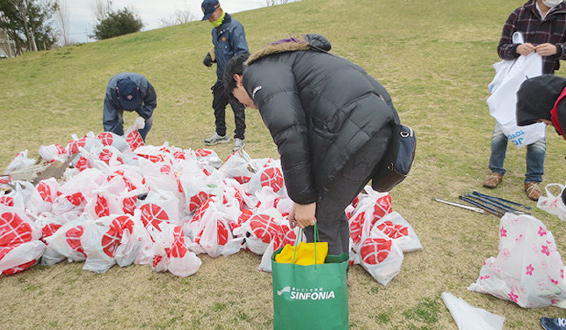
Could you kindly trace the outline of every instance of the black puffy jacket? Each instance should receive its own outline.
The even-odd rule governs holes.
[[[314,202],[327,191],[329,184],[350,158],[375,134],[386,125],[399,121],[397,113],[385,88],[358,66],[343,58],[330,54],[325,51],[330,49],[330,44],[323,36],[309,35],[307,41],[319,49],[311,48],[307,42],[294,40],[269,46],[252,55],[244,68],[243,85],[258,107],[263,120],[269,130],[281,156],[281,163],[289,196],[294,201],[300,204],[308,204]]]

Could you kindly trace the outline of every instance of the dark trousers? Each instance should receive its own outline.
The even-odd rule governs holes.
[[[328,192],[324,195],[319,197],[316,207],[316,216],[319,235],[319,241],[328,242],[328,254],[332,255],[336,255],[349,252],[349,224],[345,213],[345,209],[356,197],[370,180],[375,167],[380,163],[386,151],[392,136],[392,130],[390,126],[386,126],[380,131],[367,143],[361,148],[356,153],[346,164],[342,170],[331,183]],[[304,228],[304,232],[307,238],[307,242],[314,242],[314,226]]]
[[[223,83],[218,79],[215,85],[211,88],[213,95],[213,101],[212,106],[214,110],[215,119],[216,133],[221,136],[226,135],[227,127],[226,129],[225,112],[226,107],[229,102],[234,113],[235,125],[234,138],[238,138],[244,140],[245,128],[246,128],[245,119],[245,106],[238,102],[231,102],[224,89]]]

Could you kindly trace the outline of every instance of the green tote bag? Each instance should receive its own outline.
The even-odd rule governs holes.
[[[308,266],[275,262],[275,256],[282,251],[282,247],[273,253],[272,260],[272,275],[274,314],[274,329],[279,330],[290,329],[294,330],[305,329],[311,330],[320,329],[349,329],[347,277],[346,273],[349,257],[345,252],[340,255],[328,255],[324,264],[316,264]],[[315,223],[315,241],[318,241],[318,230]],[[302,231],[296,240],[299,241],[302,235]]]

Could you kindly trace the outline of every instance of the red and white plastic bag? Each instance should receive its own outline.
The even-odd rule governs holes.
[[[184,233],[181,226],[164,225],[161,231],[153,234],[155,242],[153,246],[153,260],[151,266],[154,271],[161,272],[168,271],[177,276],[184,277],[194,274],[200,267],[202,263],[201,259],[196,256],[193,252],[189,251],[185,239]]]
[[[86,257],[81,241],[82,236],[84,233],[84,227],[88,219],[84,216],[68,222],[61,227],[54,233],[50,236],[43,238],[47,245],[47,247],[42,257],[41,262],[42,265],[53,265],[66,259],[70,262],[74,261],[77,262],[84,261]]]
[[[411,252],[423,249],[420,240],[411,225],[397,212],[394,212],[387,214],[377,221],[374,225],[372,231],[378,230],[389,238],[393,239],[403,252]]]

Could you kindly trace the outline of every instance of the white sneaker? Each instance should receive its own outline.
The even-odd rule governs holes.
[[[236,139],[235,137],[234,142],[233,152],[235,152],[239,150],[244,148],[245,144],[244,140],[237,138]]]
[[[210,146],[212,146],[221,143],[227,143],[231,140],[230,139],[228,135],[221,136],[216,133],[214,133],[211,137],[204,140],[205,145]]]

